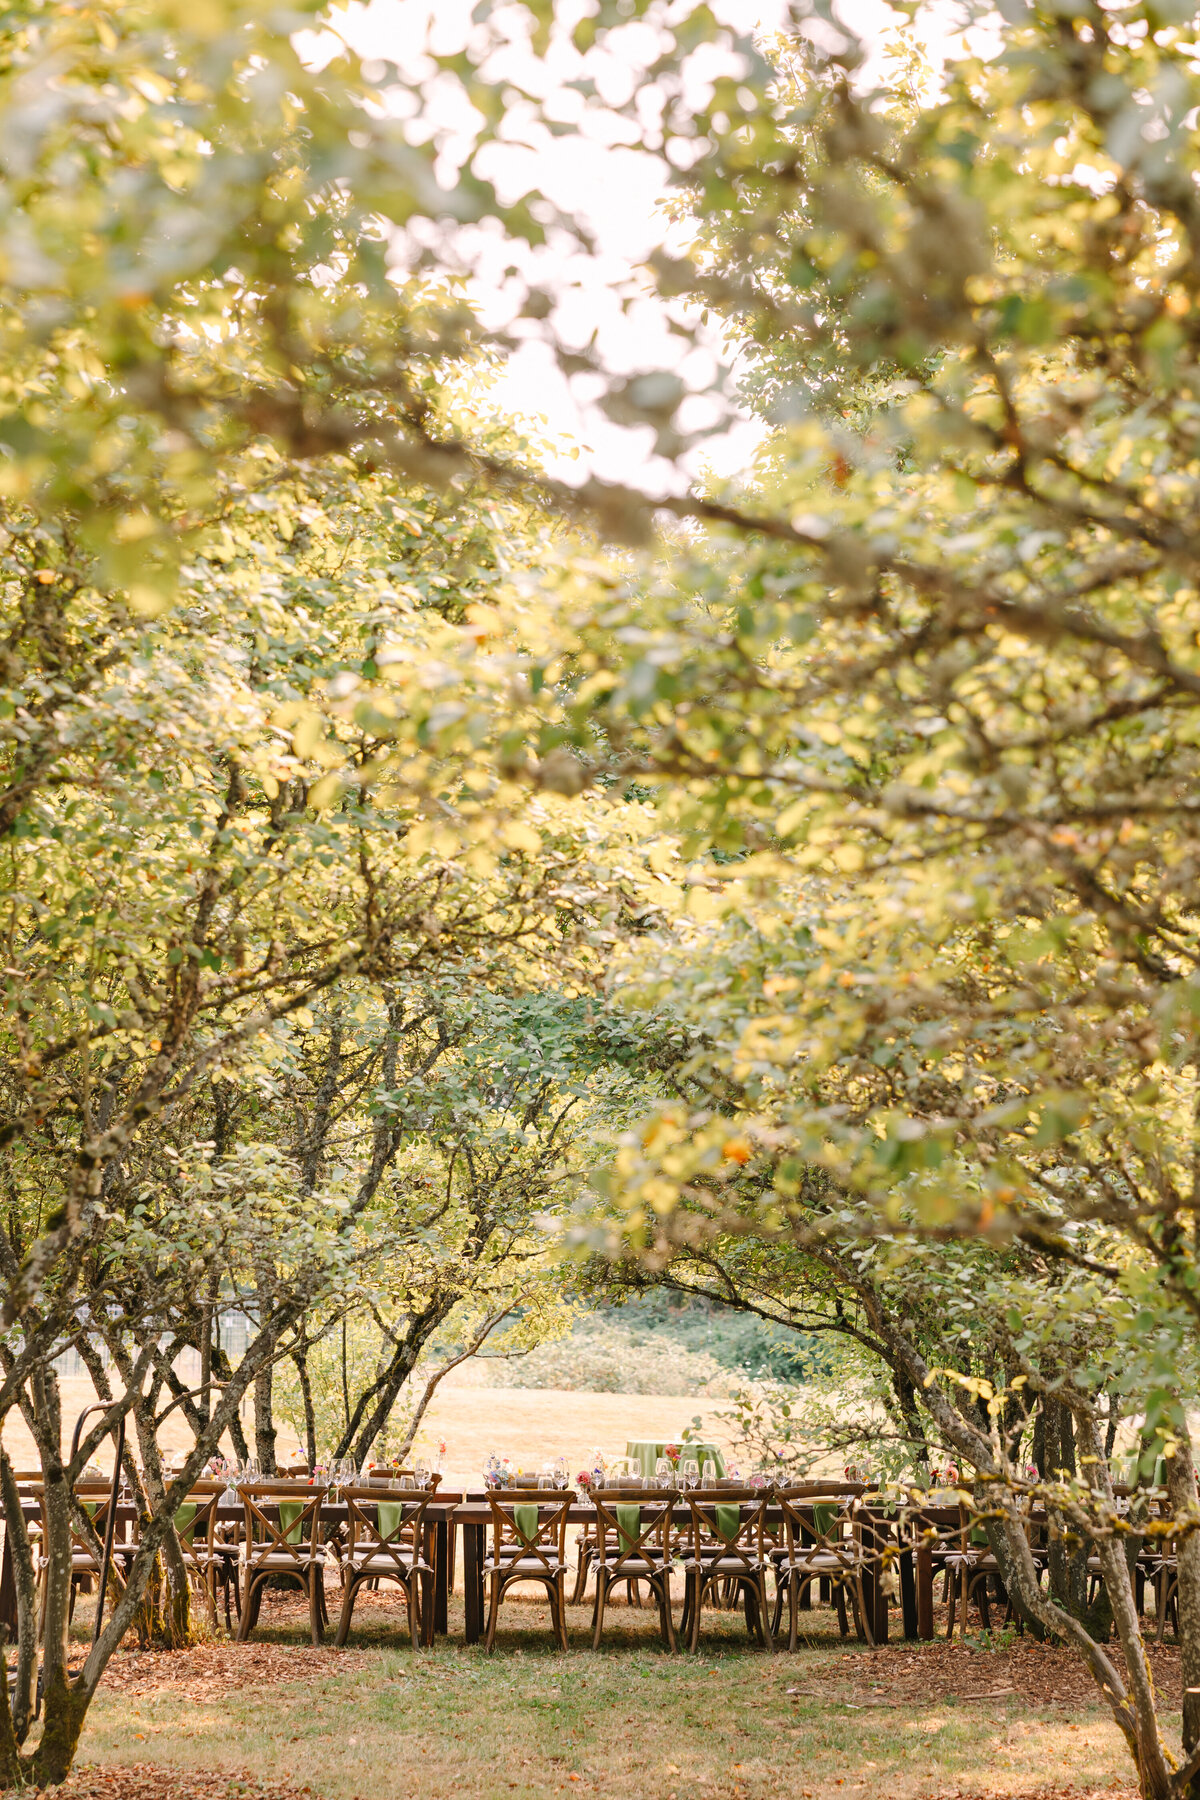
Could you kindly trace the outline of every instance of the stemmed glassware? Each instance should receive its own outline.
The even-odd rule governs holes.
[[[718,1479],[715,1461],[710,1458],[704,1461],[701,1472],[701,1483],[703,1487],[708,1488],[714,1487]]]
[[[655,1483],[661,1489],[668,1489],[673,1485],[674,1475],[671,1460],[665,1456],[661,1456],[656,1459],[655,1468]]]
[[[419,1455],[413,1459],[413,1477],[415,1486],[419,1489],[426,1488],[429,1484],[430,1475],[428,1462],[425,1456]]]

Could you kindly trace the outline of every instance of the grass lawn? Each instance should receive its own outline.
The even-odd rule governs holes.
[[[185,1793],[199,1770],[247,1778],[287,1793],[307,1788],[325,1800],[421,1795],[430,1800],[543,1800],[550,1795],[602,1795],[614,1800],[786,1795],[823,1800],[855,1794],[908,1797],[1131,1794],[1123,1748],[1072,1655],[1013,1642],[890,1646],[873,1653],[838,1640],[833,1615],[822,1607],[809,1614],[811,1636],[795,1656],[752,1651],[739,1615],[714,1614],[699,1658],[663,1654],[650,1612],[616,1607],[605,1647],[595,1656],[586,1648],[589,1607],[572,1610],[572,1653],[562,1657],[549,1647],[547,1610],[535,1601],[507,1605],[495,1655],[461,1645],[461,1601],[452,1608],[451,1637],[415,1654],[402,1638],[403,1603],[386,1594],[363,1597],[346,1651],[307,1646],[300,1609],[285,1595],[269,1596],[254,1645],[215,1642],[176,1656],[121,1654],[94,1705],[81,1747],[79,1792],[124,1794],[116,1769],[140,1763],[138,1794]],[[1167,1650],[1158,1670],[1164,1693],[1179,1680],[1177,1659]]]

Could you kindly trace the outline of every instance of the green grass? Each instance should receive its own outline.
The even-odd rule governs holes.
[[[296,1678],[274,1686],[238,1686],[204,1705],[176,1691],[100,1691],[84,1733],[80,1761],[246,1771],[274,1780],[288,1778],[326,1797],[422,1795],[431,1800],[542,1800],[561,1793],[605,1795],[611,1800],[670,1800],[670,1795],[828,1797],[858,1793],[916,1799],[945,1792],[1015,1795],[1053,1785],[1103,1786],[1127,1780],[1128,1768],[1115,1730],[1095,1706],[1030,1708],[1017,1700],[888,1702],[887,1689],[900,1669],[910,1689],[924,1649],[894,1646],[868,1661],[857,1644],[840,1645],[824,1610],[811,1615],[816,1636],[794,1656],[751,1651],[738,1617],[718,1614],[700,1656],[667,1657],[658,1644],[650,1612],[617,1610],[609,1640],[597,1656],[585,1648],[588,1608],[572,1610],[572,1652],[562,1657],[549,1648],[545,1607],[533,1603],[505,1607],[506,1624],[493,1658],[452,1638],[416,1654],[399,1642],[400,1607],[389,1616],[372,1607],[346,1653],[305,1651],[298,1614],[264,1613],[263,1640],[297,1645]],[[989,1687],[987,1650],[978,1655],[979,1689]]]

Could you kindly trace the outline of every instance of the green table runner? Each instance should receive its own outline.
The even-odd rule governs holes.
[[[281,1499],[279,1503],[279,1519],[284,1541],[290,1544],[298,1544],[300,1540],[300,1518],[306,1503],[302,1500],[289,1500]]]
[[[636,1547],[640,1530],[641,1508],[635,1505],[617,1505],[614,1509],[618,1530],[619,1551],[621,1555],[629,1555]]]
[[[741,1522],[741,1506],[737,1504],[717,1504],[714,1509],[718,1533],[727,1540],[735,1539]]]
[[[174,1516],[175,1529],[180,1536],[191,1536],[191,1530],[198,1508],[198,1503],[186,1502],[179,1507]]]
[[[524,1504],[515,1504],[513,1508],[513,1520],[518,1533],[525,1539],[527,1546],[536,1537],[539,1523],[539,1510],[536,1503],[526,1503]]]
[[[638,1463],[644,1478],[649,1479],[654,1478],[657,1459],[664,1455],[668,1443],[679,1446],[683,1455],[690,1457],[694,1456],[702,1470],[704,1462],[710,1460],[715,1464],[718,1478],[723,1478],[725,1474],[725,1464],[719,1448],[714,1443],[695,1443],[681,1444],[679,1439],[657,1441],[643,1440],[629,1440],[626,1445],[626,1458]]]
[[[379,1535],[387,1540],[401,1527],[403,1516],[403,1504],[399,1502],[379,1501],[377,1510]]]
[[[814,1524],[817,1535],[823,1539],[828,1538],[836,1526],[840,1511],[839,1503],[835,1502],[814,1503],[813,1512]]]

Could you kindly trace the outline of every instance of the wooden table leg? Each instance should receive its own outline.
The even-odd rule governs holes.
[[[876,1645],[887,1644],[889,1636],[889,1599],[883,1583],[877,1580],[875,1587],[875,1609],[873,1625],[874,1637]]]
[[[933,1617],[934,1575],[932,1550],[927,1546],[918,1546],[916,1553],[916,1579],[917,1637],[923,1640],[932,1640],[934,1636],[934,1621]]]
[[[483,1635],[484,1599],[483,1567],[486,1525],[463,1522],[462,1529],[464,1591],[464,1641],[468,1644],[478,1643]]]
[[[435,1525],[428,1520],[422,1528],[422,1549],[425,1562],[431,1565],[433,1573],[421,1575],[421,1625],[420,1642],[426,1647],[433,1645],[436,1629],[436,1538]]]
[[[886,1527],[880,1520],[864,1518],[861,1528],[861,1541],[864,1557],[862,1576],[863,1597],[867,1623],[875,1644],[886,1643],[888,1636],[888,1601],[880,1575],[879,1557],[886,1542]]]
[[[445,1635],[448,1629],[448,1602],[452,1563],[449,1539],[453,1528],[444,1516],[437,1519],[435,1529],[434,1632]]]
[[[905,1640],[911,1641],[919,1636],[917,1603],[913,1553],[911,1549],[902,1551],[899,1560],[899,1576],[903,1623],[903,1632]]]

